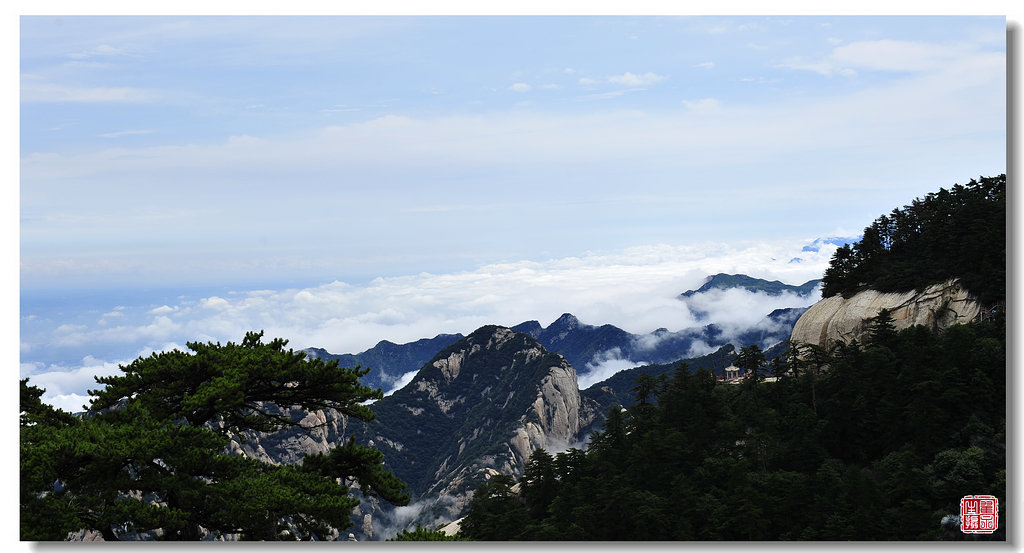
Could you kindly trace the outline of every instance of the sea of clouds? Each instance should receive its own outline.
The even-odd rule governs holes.
[[[170,302],[139,301],[125,306],[111,296],[109,307],[51,319],[33,312],[32,305],[22,305],[21,377],[47,390],[43,400],[68,411],[79,411],[88,400],[87,390],[96,387],[92,376],[118,374],[118,365],[155,352],[184,348],[189,341],[239,342],[249,330],[265,330],[265,339],[284,337],[292,348],[321,347],[333,353],[359,353],[383,340],[404,343],[443,333],[469,333],[485,324],[513,325],[533,319],[546,326],[568,311],[588,325],[611,324],[640,335],[662,328],[674,331],[714,322],[727,330],[751,326],[776,308],[809,305],[814,299],[771,296],[735,290],[690,298],[708,317],[698,320],[690,306],[677,298],[682,292],[698,288],[710,274],[735,272],[796,285],[821,277],[836,246],[824,240],[792,240],[741,244],[655,245],[541,261],[528,260],[488,265],[461,272],[381,277],[360,285],[334,281],[311,287],[233,291],[214,295],[179,296]],[[643,361],[617,358],[611,351],[582,371],[581,388]]]

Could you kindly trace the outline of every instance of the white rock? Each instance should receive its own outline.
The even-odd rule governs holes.
[[[837,295],[821,300],[809,308],[795,324],[790,338],[797,343],[818,345],[828,349],[840,340],[847,343],[855,339],[862,342],[871,320],[883,309],[889,309],[896,329],[900,330],[915,325],[923,325],[936,331],[956,324],[974,321],[984,312],[983,306],[956,281],[952,280],[944,283],[931,286],[921,292],[885,293],[874,290],[864,290],[847,299]]]

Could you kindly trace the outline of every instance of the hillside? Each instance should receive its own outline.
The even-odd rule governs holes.
[[[965,185],[955,184],[949,189],[942,188],[878,218],[865,229],[861,240],[851,246],[839,247],[822,279],[823,298],[841,294],[847,297],[861,290],[870,288],[882,292],[907,292],[956,278],[986,306],[1005,303],[1006,247],[1006,174],[971,181]]]

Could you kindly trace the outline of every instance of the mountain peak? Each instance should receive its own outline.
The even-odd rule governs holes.
[[[536,339],[543,332],[543,328],[537,320],[529,320],[512,327],[512,330],[526,334]]]
[[[776,296],[786,293],[792,293],[800,295],[807,295],[813,292],[820,282],[820,279],[811,280],[798,286],[785,284],[778,280],[770,281],[741,274],[718,273],[707,278],[701,287],[696,290],[690,290],[681,294],[679,298],[688,298],[700,293],[704,293],[713,290],[724,290],[736,288],[741,288],[753,292],[761,292],[769,295]]]
[[[580,321],[573,315],[569,313],[563,313],[560,317],[549,326],[549,329],[556,327],[568,330],[574,329],[580,325]]]
[[[562,356],[548,351],[535,338],[505,327],[489,325],[480,328],[444,349],[425,365],[407,386],[373,404],[378,419],[369,425],[368,430],[395,470],[415,494],[456,498],[455,502],[443,508],[452,510],[448,515],[457,519],[476,485],[488,478],[491,470],[521,475],[523,464],[535,448],[553,444],[576,444],[581,423],[587,425],[596,414],[581,405],[576,372]]]

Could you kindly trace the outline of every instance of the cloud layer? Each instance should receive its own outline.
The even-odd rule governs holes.
[[[820,277],[835,247],[827,243],[814,252],[801,250],[810,240],[725,245],[718,243],[684,246],[660,245],[543,261],[523,261],[483,266],[475,270],[445,274],[421,274],[375,279],[361,286],[335,281],[312,287],[242,291],[198,297],[182,297],[174,304],[123,305],[122,301],[93,311],[92,319],[83,316],[68,324],[67,318],[33,314],[31,304],[23,312],[22,375],[47,386],[47,400],[79,403],[91,383],[90,372],[106,374],[138,355],[174,348],[188,341],[239,341],[248,330],[265,330],[267,336],[288,338],[293,348],[322,347],[333,353],[359,353],[385,339],[400,344],[443,333],[468,333],[485,324],[513,325],[532,319],[546,325],[568,311],[587,324],[612,324],[639,335],[661,328],[677,330],[703,324],[677,296],[684,291],[699,287],[707,275],[721,272],[738,273],[795,284]],[[794,306],[792,299],[726,292],[699,305],[726,329],[752,324],[777,307]],[[789,262],[799,253],[802,263]],[[78,358],[81,362],[57,361]]]

